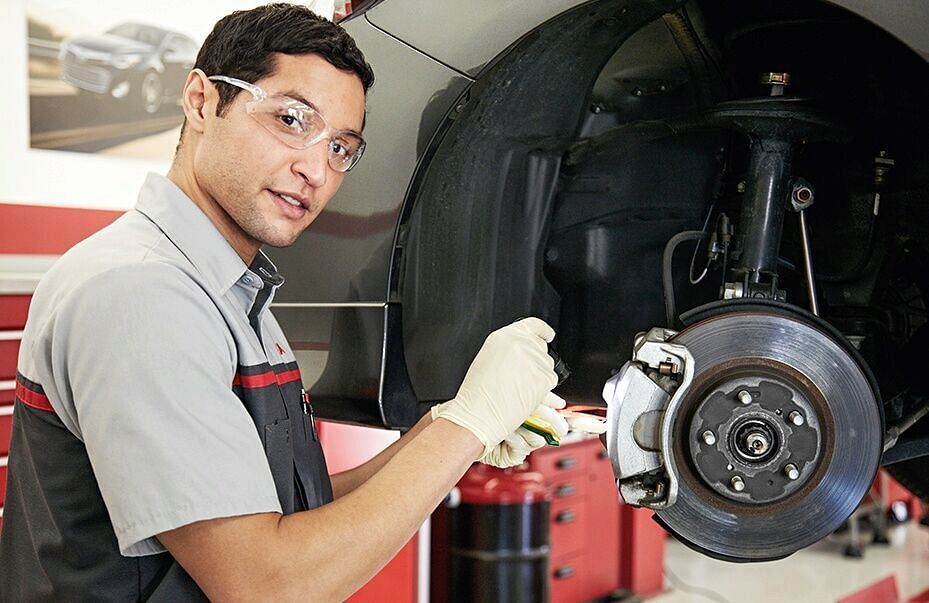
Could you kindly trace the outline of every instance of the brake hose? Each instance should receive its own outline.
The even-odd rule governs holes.
[[[667,243],[664,249],[662,261],[662,278],[665,308],[666,314],[666,323],[669,328],[674,328],[676,311],[675,296],[672,269],[672,263],[674,252],[678,245],[687,241],[702,240],[708,234],[704,231],[690,230],[692,231],[683,231],[673,236]]]

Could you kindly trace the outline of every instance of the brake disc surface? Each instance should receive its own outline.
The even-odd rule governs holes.
[[[676,503],[656,512],[658,520],[687,544],[713,556],[739,561],[758,561],[783,557],[818,541],[839,527],[854,510],[868,490],[877,470],[881,451],[881,421],[877,402],[867,377],[856,361],[828,335],[799,318],[760,312],[735,312],[709,318],[680,332],[672,341],[686,347],[694,359],[694,379],[671,425],[672,461],[679,476]]]

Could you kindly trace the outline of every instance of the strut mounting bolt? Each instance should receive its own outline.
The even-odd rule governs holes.
[[[800,473],[796,465],[789,463],[784,468],[784,472],[790,480],[796,480],[800,477]]]
[[[799,426],[803,425],[805,421],[804,416],[800,412],[796,411],[792,411],[788,416],[788,420],[795,426]]]
[[[739,476],[733,476],[730,482],[732,489],[738,492],[742,492],[745,488],[745,484],[743,479]]]
[[[717,440],[715,434],[711,430],[707,430],[702,433],[702,439],[706,444],[711,446],[715,444]]]
[[[746,390],[740,390],[737,395],[738,399],[742,404],[747,405],[752,403],[753,399],[751,393]]]

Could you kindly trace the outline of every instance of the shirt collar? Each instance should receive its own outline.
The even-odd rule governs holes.
[[[153,221],[188,259],[201,274],[203,278],[221,294],[225,294],[228,290],[249,268],[215,226],[196,204],[170,180],[158,174],[149,173],[140,191],[135,209]],[[252,268],[258,276],[270,280],[260,272],[262,267],[278,280],[283,281],[273,265],[260,250],[252,264]]]
[[[275,289],[284,283],[284,278],[277,270],[276,266],[273,263],[260,249],[250,266],[248,267],[250,271],[254,273],[266,283],[270,285]]]

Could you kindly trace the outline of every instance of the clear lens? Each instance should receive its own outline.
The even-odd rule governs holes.
[[[346,132],[342,132],[335,135],[329,142],[329,162],[331,167],[336,171],[345,172],[349,171],[360,159],[364,151],[365,143],[360,137],[352,133]]]
[[[305,148],[319,141],[326,132],[326,125],[321,115],[313,109],[286,97],[274,96],[259,100],[249,101],[246,105],[247,111],[264,127],[289,146],[299,149]]]
[[[266,129],[290,147],[297,149],[305,149],[320,141],[328,133],[326,121],[316,110],[288,97],[280,96],[272,96],[246,102],[246,111]],[[331,168],[340,172],[345,172],[351,169],[358,161],[363,153],[365,145],[363,139],[354,133],[341,131],[333,134],[328,145],[328,159]]]

